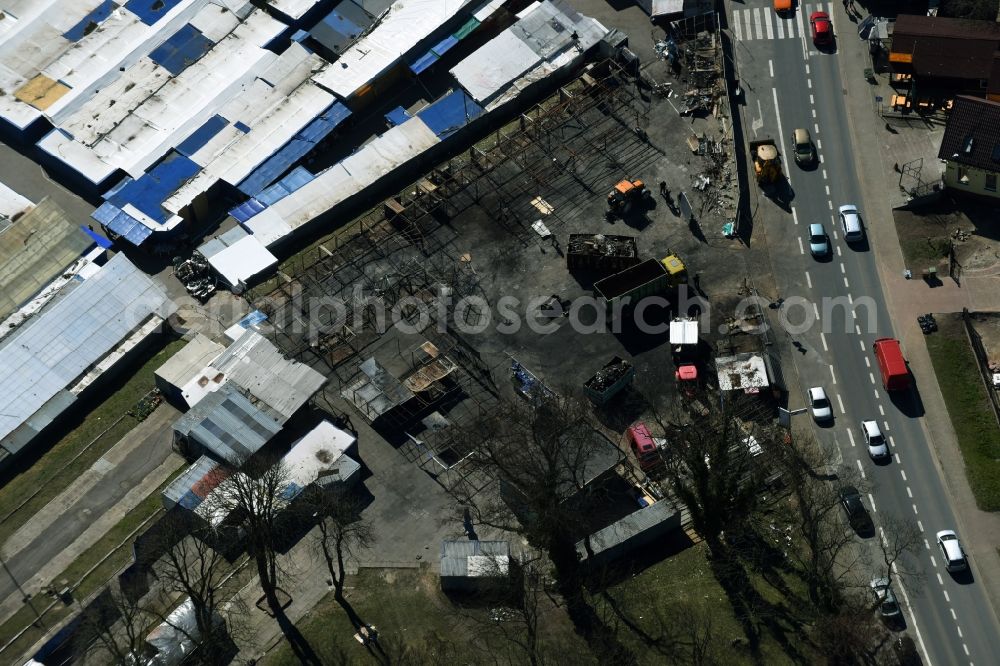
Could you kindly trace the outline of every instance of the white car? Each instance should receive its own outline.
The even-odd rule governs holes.
[[[889,579],[885,578],[875,578],[870,583],[871,592],[880,614],[883,618],[890,619],[897,617],[901,615],[900,607],[891,586]]]
[[[854,204],[847,204],[839,207],[839,215],[844,235],[845,241],[849,243],[857,242],[862,240],[864,235],[861,219],[858,209]]]
[[[809,405],[813,418],[817,421],[827,421],[833,418],[832,407],[823,387],[814,387],[809,389],[807,393]]]
[[[889,452],[885,437],[882,434],[876,421],[862,421],[861,426],[862,434],[867,446],[870,457],[874,460],[881,460],[889,457]]]
[[[966,555],[955,532],[951,530],[938,531],[936,535],[937,542],[945,562],[946,569],[950,572],[957,572],[964,571],[968,566]]]

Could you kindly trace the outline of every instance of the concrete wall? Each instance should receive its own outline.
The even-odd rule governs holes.
[[[975,195],[1000,199],[1000,172],[989,172],[976,168],[959,165],[953,162],[947,162],[946,168],[943,177],[946,186],[954,190]],[[992,176],[992,189],[987,189],[987,176]],[[963,183],[963,177],[967,181]]]

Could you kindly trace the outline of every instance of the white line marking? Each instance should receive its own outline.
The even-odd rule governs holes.
[[[777,126],[778,128],[779,139],[782,151],[787,155],[789,153],[785,150],[784,141],[784,135],[781,120],[776,88],[772,88],[772,93]],[[791,182],[789,177],[787,174],[785,179]]]
[[[900,458],[898,453],[896,453],[895,456],[895,461],[897,465],[900,464]],[[894,444],[891,445],[894,446]]]
[[[820,317],[819,313],[818,306],[814,301],[812,305],[813,305],[814,315],[818,321]]]
[[[885,414],[883,406],[880,403],[879,406],[880,415],[885,417]]]
[[[862,351],[866,350],[865,349],[865,344],[863,340],[859,340],[859,346],[860,346]]]
[[[921,521],[917,521],[918,528],[922,534],[924,531],[924,529]],[[925,546],[926,544],[929,550],[929,544],[927,540],[925,538]]]
[[[871,383],[874,384],[875,382],[875,378],[872,372],[869,372],[869,378]]]
[[[848,298],[849,302],[853,307],[853,298],[852,294],[848,293]],[[851,315],[855,318],[857,317],[856,312],[852,309]]]
[[[848,429],[847,431],[850,441],[852,447],[854,447],[855,446],[855,442],[852,430]]]
[[[861,331],[859,325],[856,324],[855,326],[855,330],[856,334],[860,336],[861,335]]]
[[[822,172],[822,176],[824,180],[828,179],[828,177],[826,169],[823,169]]]
[[[817,145],[817,149],[821,150],[822,148],[822,144],[820,139],[817,139],[816,142]],[[820,155],[820,164],[825,163],[825,159],[823,155]]]
[[[932,554],[930,557],[931,562],[933,567],[936,567],[936,560],[934,556]],[[937,574],[937,575],[940,580],[940,573]]]
[[[809,95],[810,101],[810,105],[812,105],[815,103],[813,94],[811,94]],[[807,66],[808,68],[808,65]]]
[[[900,471],[903,481],[906,482],[907,480],[906,473],[904,472],[906,471],[901,469]]]
[[[833,367],[832,366],[828,366],[829,368],[833,383],[836,384],[837,382]]]
[[[810,74],[810,67],[808,63],[806,63],[805,66],[805,72],[807,75]],[[780,24],[782,22],[779,22],[779,26]]]
[[[804,254],[804,250],[802,240],[800,236],[797,240],[798,240],[799,247],[800,251],[800,254]]]
[[[903,585],[901,580],[898,581],[900,591],[902,592],[905,603],[910,610],[910,617],[913,621],[913,625],[920,647],[921,652],[925,655],[928,653],[924,642],[922,638],[922,635],[916,622],[916,617],[913,613],[913,608],[905,588]],[[895,573],[895,563],[893,563],[893,569]]]
[[[946,600],[946,602],[950,603],[950,596],[947,590],[944,590],[943,593]],[[960,638],[962,637],[960,628],[958,628]]]
[[[821,332],[821,340],[824,350],[825,351],[829,351],[827,343],[825,336],[825,334]]]
[[[833,206],[832,201],[828,201],[828,206],[829,210],[833,211]]]
[[[819,128],[818,123],[814,123],[814,130],[816,134],[819,134]]]
[[[916,504],[911,504],[912,509],[915,515],[919,515],[918,512],[918,510]]]
[[[762,39],[764,34],[761,24],[761,17],[760,12],[758,7],[753,10],[753,16],[755,27],[755,35],[757,39]]]
[[[808,288],[811,289],[812,285],[810,275],[808,271],[806,271],[805,275],[806,277]]]
[[[743,41],[742,28],[742,23],[741,18],[738,14],[734,16],[735,21],[733,26],[735,41]]]
[[[870,360],[866,355],[864,358],[866,365],[866,367],[870,368],[871,366]],[[863,340],[862,342],[862,348],[864,345]],[[859,336],[860,335],[860,331],[858,331]]]
[[[773,62],[774,61],[770,60],[768,62],[770,75],[772,79],[774,76]]]
[[[894,438],[891,436],[889,436],[888,441],[889,439],[890,446],[895,447]]]
[[[750,11],[744,11],[743,14],[745,22],[745,30],[746,38],[748,41],[753,39],[753,33],[751,24],[752,14]]]
[[[873,495],[869,491],[868,496],[872,509],[872,513],[877,513],[877,510],[875,502]]]
[[[830,194],[830,190],[829,185],[826,185],[825,187],[826,195],[829,196]]]
[[[839,244],[836,248],[837,256],[840,257],[842,256],[841,246],[840,248]]]
[[[883,528],[881,526],[879,529],[882,544],[885,546],[888,546],[888,541]]]
[[[866,475],[864,469],[860,460],[856,460],[856,462],[860,472],[863,479],[866,479]]]
[[[792,207],[793,222],[797,225],[798,224],[797,213],[796,208]]]
[[[815,108],[813,108],[812,111],[812,117],[815,119],[817,116],[817,112]]]
[[[766,27],[767,39],[769,40],[773,40],[773,31],[771,19],[771,13],[767,11],[767,17],[764,22]]]
[[[807,78],[807,85],[809,89],[812,89],[812,83],[811,78]],[[818,134],[818,131],[817,132]]]
[[[849,282],[847,277],[845,276],[843,279],[844,284],[845,288],[849,288]]]
[[[841,273],[844,274],[846,273],[846,268],[844,264],[840,262],[839,266]]]
[[[963,650],[968,657],[970,654],[969,650],[966,644],[963,643],[962,648],[963,646]]]
[[[908,498],[912,499],[913,495],[912,494],[911,488],[908,486],[906,486],[906,491],[908,495]]]
[[[879,397],[879,394],[877,389],[878,388],[874,389],[874,394],[876,401]]]
[[[784,38],[783,24],[784,22],[779,19],[776,23],[776,29],[778,39]]]
[[[838,405],[839,405],[842,415],[846,414],[846,412],[843,405],[842,399],[840,394],[838,392],[837,397]]]
[[[885,432],[889,432],[890,428],[888,421],[883,421],[883,425],[884,429]]]
[[[953,618],[953,620],[957,620],[957,616],[953,608],[950,607],[949,610]],[[940,581],[940,574],[938,574],[939,578]]]

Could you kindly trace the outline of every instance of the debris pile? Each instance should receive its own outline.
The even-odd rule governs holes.
[[[207,300],[216,290],[216,282],[211,273],[210,266],[206,259],[199,252],[194,252],[191,258],[183,260],[178,257],[174,259],[174,274],[190,294],[201,301]]]

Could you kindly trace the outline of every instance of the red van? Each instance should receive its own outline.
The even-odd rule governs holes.
[[[639,463],[640,467],[643,471],[647,471],[655,467],[661,463],[661,459],[657,449],[656,443],[652,437],[646,425],[642,422],[638,422],[627,429],[627,433],[630,445],[635,456]]]
[[[891,338],[879,338],[873,343],[873,348],[884,386],[887,391],[899,391],[907,389],[911,386],[912,379],[898,340]]]

